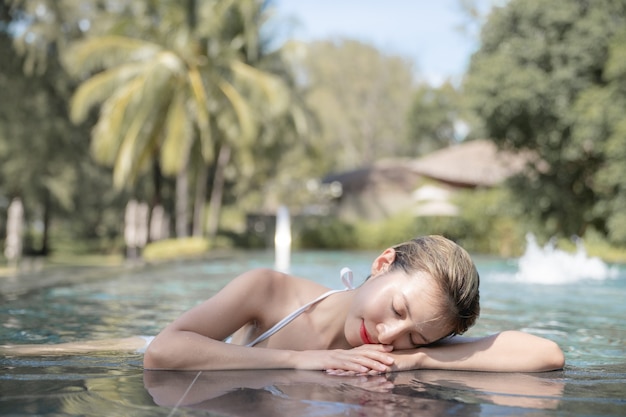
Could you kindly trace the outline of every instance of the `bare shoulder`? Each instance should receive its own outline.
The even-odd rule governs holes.
[[[288,282],[287,277],[283,274],[267,268],[257,268],[244,273],[234,278],[223,288],[211,297],[178,317],[166,330],[191,331],[220,341],[246,324],[252,322],[262,322],[275,305],[276,290]]]
[[[239,294],[248,294],[252,308],[258,308],[256,317],[271,320],[276,320],[275,314],[279,316],[289,312],[328,290],[327,288],[311,280],[283,273],[267,268],[258,268],[249,271],[237,277],[232,283]]]
[[[284,289],[295,289],[313,287],[318,287],[323,288],[322,286],[306,279],[290,275],[267,268],[256,268],[240,275],[232,281],[233,285],[244,287],[253,288],[258,291],[274,293]]]
[[[277,291],[289,286],[293,283],[293,278],[283,273],[267,268],[255,268],[236,277],[229,285],[245,291],[250,294],[254,294],[260,299],[271,297]]]
[[[240,275],[231,281],[221,292],[224,296],[231,295],[235,295],[246,300],[247,308],[254,310],[257,316],[263,316],[273,306],[275,301],[279,300],[292,296],[303,283],[301,279],[267,268],[255,268]]]

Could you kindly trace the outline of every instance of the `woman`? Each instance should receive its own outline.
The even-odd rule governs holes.
[[[474,264],[466,251],[451,241],[440,236],[424,236],[387,249],[373,261],[370,278],[357,289],[333,291],[313,282],[267,269],[255,269],[237,277],[211,298],[185,313],[168,326],[153,340],[149,339],[143,362],[146,369],[196,370],[259,369],[294,369],[323,370],[336,375],[373,374],[413,369],[445,369],[514,372],[531,372],[561,369],[564,363],[563,353],[556,344],[548,340],[516,331],[508,331],[482,338],[465,338],[459,336],[474,324],[479,314],[479,277]],[[136,337],[108,341],[31,346],[5,346],[3,350],[10,354],[78,353],[96,350],[134,350],[145,347],[146,339]]]
[[[322,370],[335,374],[370,374],[422,368],[513,372],[528,372],[561,369],[564,363],[563,353],[556,344],[548,340],[520,332],[510,331],[478,339],[463,338],[459,336],[473,325],[479,314],[479,275],[467,252],[451,241],[440,236],[426,236],[386,249],[372,264],[371,277],[357,289],[327,293],[327,288],[312,282],[266,269],[256,269],[237,277],[213,297],[184,314],[164,329],[149,345],[144,357],[144,368],[149,369],[203,370],[232,369],[269,369],[284,368]],[[282,328],[261,341],[253,340],[305,304],[303,312]],[[306,303],[319,296],[320,300],[307,307]],[[231,343],[222,341],[233,334]]]

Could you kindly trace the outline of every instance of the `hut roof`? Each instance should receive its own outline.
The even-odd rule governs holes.
[[[323,179],[323,183],[330,183],[336,181],[341,183],[345,192],[361,192],[372,187],[382,186],[387,188],[392,187],[409,192],[413,190],[416,182],[421,174],[414,171],[407,160],[401,160],[396,159],[376,161],[373,165],[360,169],[329,175]]]
[[[411,167],[415,172],[427,177],[453,184],[469,186],[493,186],[522,171],[529,160],[529,153],[516,154],[498,149],[494,143],[488,140],[473,140],[436,151],[411,162]]]

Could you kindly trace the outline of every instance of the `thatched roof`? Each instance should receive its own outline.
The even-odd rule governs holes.
[[[418,159],[404,159],[400,158],[380,160],[370,166],[355,170],[329,175],[323,179],[323,183],[340,182],[345,193],[359,193],[376,188],[394,189],[409,192],[413,191],[421,177],[427,177],[457,187],[489,187],[499,184],[511,176],[521,172],[531,158],[529,153],[515,153],[499,150],[494,143],[488,140],[473,140],[436,151]]]
[[[417,173],[430,178],[456,185],[465,186],[493,186],[522,171],[529,160],[529,154],[520,154],[499,150],[493,142],[486,140],[473,140],[436,151],[410,163],[411,168]]]
[[[387,188],[392,187],[407,192],[411,192],[414,188],[417,180],[422,175],[412,169],[408,160],[385,160],[379,161],[368,167],[336,174],[331,174],[323,179],[323,183],[331,183],[335,181],[341,182],[344,192],[348,192],[357,193],[373,187],[383,187]]]

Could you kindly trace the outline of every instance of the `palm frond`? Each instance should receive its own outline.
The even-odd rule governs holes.
[[[240,131],[240,139],[244,142],[249,142],[253,139],[257,129],[256,121],[250,108],[246,101],[232,85],[223,79],[218,82],[218,84],[220,89],[231,104],[239,123]]]
[[[67,49],[63,56],[63,60],[64,66],[69,73],[74,76],[80,77],[102,69],[125,64],[129,62],[140,62],[151,58],[163,49],[163,47],[155,43],[135,38],[119,36],[104,36],[100,37],[89,38],[75,43]]]
[[[125,181],[131,179],[131,173],[133,170],[133,163],[137,160],[136,156],[138,149],[137,143],[140,138],[144,124],[149,114],[149,109],[143,107],[135,116],[124,136],[116,160],[113,172],[113,183],[115,187],[119,189],[123,188]]]
[[[278,77],[253,67],[235,59],[230,66],[237,77],[247,85],[250,89],[260,91],[263,97],[268,103],[271,115],[275,116],[287,110],[289,102],[289,93],[283,81]]]
[[[205,88],[200,73],[196,67],[190,67],[188,73],[189,85],[195,105],[196,117],[200,138],[200,148],[204,161],[209,162],[213,157],[213,145],[211,135],[211,130],[209,114],[207,108],[208,104],[208,100]]]
[[[168,175],[172,175],[176,174],[184,167],[185,161],[188,157],[193,140],[192,130],[186,113],[185,104],[185,97],[182,91],[174,96],[172,103],[169,106],[165,123],[163,142],[160,155],[161,165],[164,174]]]
[[[300,106],[295,106],[291,108],[290,114],[293,121],[296,132],[298,136],[305,136],[309,131],[309,126],[307,120],[307,116],[305,112]]]
[[[142,85],[142,80],[139,76],[132,80],[132,81],[117,89],[114,94],[105,101],[101,109],[100,116],[92,134],[91,150],[92,154],[96,160],[107,165],[114,165],[124,134],[125,120],[131,118],[133,112],[130,110],[131,102],[136,96]]]
[[[70,105],[70,117],[73,123],[79,123],[84,121],[92,108],[110,98],[115,89],[126,83],[133,78],[141,74],[145,66],[141,63],[130,63],[107,70],[95,75],[81,84],[72,97]]]

